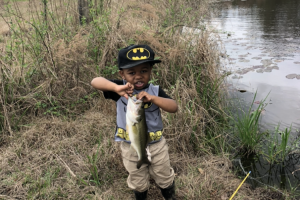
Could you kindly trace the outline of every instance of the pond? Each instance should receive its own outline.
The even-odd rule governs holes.
[[[231,73],[228,79],[232,97],[237,97],[243,101],[245,108],[248,108],[254,97],[257,90],[254,106],[266,97],[267,107],[263,110],[260,124],[262,130],[273,130],[280,122],[280,129],[292,126],[291,136],[290,139],[293,140],[299,136],[300,124],[300,0],[234,0],[221,2],[222,8],[219,16],[214,18],[211,23],[218,31],[225,50],[223,64],[223,70]],[[278,187],[284,189],[293,188],[297,188],[300,181],[300,163],[297,155],[292,155],[283,163],[272,165],[261,157],[243,158],[237,160],[239,164],[247,171],[252,171],[249,181],[254,187],[258,184],[265,184]],[[237,90],[247,90],[243,94]],[[257,181],[252,181],[256,178]]]

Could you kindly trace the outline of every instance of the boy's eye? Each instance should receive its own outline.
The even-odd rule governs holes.
[[[128,74],[132,75],[136,74],[134,72],[129,72]]]
[[[146,73],[148,71],[146,70],[142,70],[142,73]]]

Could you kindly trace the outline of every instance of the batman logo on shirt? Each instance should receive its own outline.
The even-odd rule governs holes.
[[[147,49],[143,48],[134,48],[127,52],[127,58],[131,60],[144,60],[149,58],[150,57],[150,53]]]
[[[152,105],[152,103],[151,102],[147,102],[145,103],[144,104],[144,109],[150,108]]]

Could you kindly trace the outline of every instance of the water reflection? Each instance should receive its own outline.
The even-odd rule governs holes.
[[[254,97],[256,90],[257,94],[255,101],[261,101],[269,94],[267,100],[268,104],[261,120],[261,129],[273,130],[280,123],[281,130],[292,125],[291,142],[298,135],[297,129],[300,130],[300,0],[249,0],[245,1],[237,0],[224,2],[220,16],[212,20],[213,27],[218,29],[226,51],[227,58],[223,61],[224,71],[229,71],[233,74],[227,78],[232,90],[231,95],[243,101],[242,108],[248,109]],[[293,154],[288,157],[284,162],[272,165],[262,157],[256,157],[242,158],[240,164],[244,167],[247,172],[252,171],[251,175],[254,179],[248,179],[255,186],[262,184],[275,185],[283,189],[287,189],[291,187],[298,187],[300,180],[300,162],[299,155]],[[247,92],[241,93],[237,90],[246,90]],[[253,108],[255,109],[258,105],[254,103]]]
[[[261,125],[262,129],[266,129],[273,130],[280,122],[281,128],[288,127],[292,124],[292,133],[296,133],[296,129],[300,130],[300,102],[299,104],[300,96],[300,90],[289,87],[286,85],[279,86],[262,83],[258,83],[248,86],[249,85],[240,84],[235,87],[244,89],[249,92],[241,93],[236,90],[231,92],[231,96],[241,100],[245,110],[249,109],[251,101],[254,97],[256,89],[258,90],[255,101],[260,101],[267,97],[266,101],[268,104],[265,109],[266,109],[262,116],[261,120]],[[252,109],[255,109],[259,106],[255,102]]]
[[[253,92],[251,93],[245,93],[239,96],[244,98],[249,102],[252,100],[254,91],[258,90],[258,98],[264,98],[271,90],[270,97],[273,101],[272,105],[268,105],[266,114],[263,119],[263,123],[270,124],[276,124],[279,122],[288,126],[293,124],[295,128],[300,128],[300,96],[300,63],[300,28],[300,1],[296,0],[251,0],[245,1],[235,0],[232,2],[224,2],[223,10],[218,18],[213,21],[214,26],[226,34],[221,34],[228,57],[227,61],[224,65],[227,70],[233,73],[228,80],[233,83],[234,87]]]
[[[266,184],[266,185],[270,186],[274,186],[281,189],[290,189],[295,188],[300,186],[300,155],[293,154],[289,156],[284,162],[275,164],[270,164],[268,161],[261,157],[251,156],[247,158],[242,158],[240,163],[239,159],[235,159],[236,166],[241,167],[244,171],[239,175],[243,176],[249,171],[251,171],[251,177],[248,182],[250,182],[253,187],[260,187]],[[253,162],[254,159],[257,162]]]
[[[263,31],[266,33],[271,33],[275,30],[279,31],[278,32],[290,30],[294,30],[294,34],[298,30],[296,25],[299,25],[300,13],[299,15],[300,6],[300,2],[297,0],[250,0],[246,1],[234,0],[231,5],[228,1],[228,5],[235,7],[244,8],[251,11],[258,10],[257,15],[261,20],[262,26],[264,29]]]

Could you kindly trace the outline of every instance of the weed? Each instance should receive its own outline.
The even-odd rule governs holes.
[[[103,69],[102,74],[106,75],[105,76],[105,77],[109,77],[116,74],[119,70],[117,66],[118,65],[114,65],[112,66],[106,66],[104,70]],[[116,61],[115,58],[114,61]]]
[[[266,132],[262,133],[261,133],[259,129],[259,119],[261,115],[261,113],[264,109],[266,105],[264,103],[267,97],[262,101],[259,104],[258,108],[253,111],[251,111],[253,106],[253,104],[257,94],[257,92],[256,92],[248,112],[244,112],[243,111],[242,116],[238,116],[234,123],[236,129],[234,133],[241,143],[241,147],[249,154],[255,152],[257,152],[257,148],[264,137]]]
[[[284,131],[279,130],[280,125],[279,123],[277,127],[275,127],[275,132],[269,135],[266,139],[266,145],[265,145],[267,149],[263,154],[268,161],[272,164],[276,162],[284,162],[288,155],[293,151],[298,148],[297,145],[299,141],[299,138],[294,140],[293,142],[289,142],[291,130],[292,130],[292,126],[288,127],[290,128],[285,128]],[[280,136],[280,141],[279,138],[279,134]]]
[[[90,167],[90,172],[92,176],[92,179],[88,180],[91,182],[97,185],[98,186],[100,186],[101,185],[100,178],[99,178],[97,165],[99,150],[100,150],[101,136],[100,137],[98,145],[97,152],[91,156],[87,155]]]
[[[290,179],[288,179],[289,187],[290,189],[289,194],[286,199],[297,199],[300,195],[299,188],[298,190],[299,186],[300,185],[294,186],[292,185],[290,181]]]

